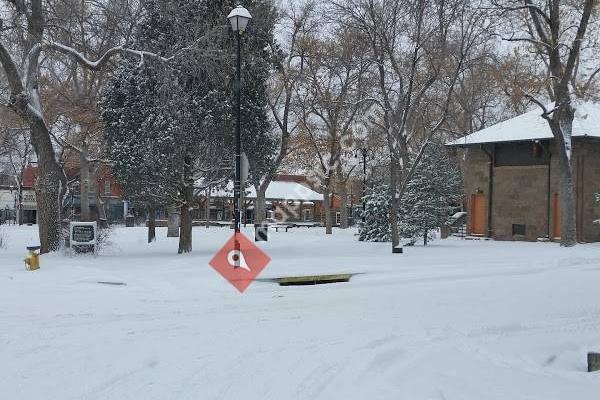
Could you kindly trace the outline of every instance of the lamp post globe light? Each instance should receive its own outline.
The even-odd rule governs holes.
[[[252,17],[246,8],[239,5],[231,11],[227,17],[231,24],[232,30],[236,33],[237,43],[237,57],[235,86],[236,98],[236,110],[235,165],[234,198],[234,229],[236,234],[240,231],[241,211],[241,35],[245,32],[248,22]]]

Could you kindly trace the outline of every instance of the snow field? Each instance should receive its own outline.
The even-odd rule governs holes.
[[[600,374],[586,372],[586,351],[600,351],[600,304],[597,297],[600,278],[600,244],[590,244],[564,249],[553,243],[525,243],[453,240],[436,240],[429,247],[406,248],[404,254],[391,254],[388,243],[357,243],[354,230],[340,231],[326,237],[320,228],[302,228],[271,234],[269,242],[259,244],[273,259],[258,278],[298,275],[356,272],[350,283],[282,288],[270,282],[256,281],[241,295],[207,264],[232,232],[226,228],[194,228],[194,253],[177,256],[177,238],[166,238],[166,228],[157,229],[158,242],[148,245],[144,228],[115,228],[110,245],[97,256],[73,256],[63,253],[42,256],[40,271],[25,272],[22,261],[26,245],[36,241],[36,227],[3,227],[8,247],[0,250],[0,397],[15,399],[468,399],[593,399],[600,390]],[[126,283],[120,286],[101,284],[97,281]]]

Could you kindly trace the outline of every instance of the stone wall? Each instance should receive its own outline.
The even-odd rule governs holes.
[[[461,167],[463,174],[465,200],[465,204],[467,212],[467,231],[470,235],[472,223],[470,210],[472,210],[471,200],[471,196],[476,193],[483,193],[488,199],[489,166],[490,160],[487,154],[481,149],[472,145],[471,147],[460,149],[459,153],[459,157],[461,161]],[[486,209],[486,226],[488,226],[487,215]]]
[[[578,225],[579,240],[583,242],[595,242],[600,241],[600,225],[593,224],[594,220],[600,219],[600,203],[596,202],[596,193],[600,192],[600,142],[591,140],[580,140],[575,142],[574,146],[575,162],[579,170],[576,169],[578,201],[578,217],[577,221]]]

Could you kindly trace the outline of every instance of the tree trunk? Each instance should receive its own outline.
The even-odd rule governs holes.
[[[332,234],[332,222],[331,207],[330,200],[331,202],[330,193],[330,188],[327,184],[324,189],[323,196],[323,208],[325,215],[325,220],[326,234]]]
[[[206,190],[205,215],[206,215],[205,227],[208,229],[210,226],[210,203],[211,191],[211,187],[209,186]]]
[[[192,223],[191,210],[193,199],[193,181],[191,178],[191,159],[189,156],[185,158],[184,167],[184,179],[185,185],[181,191],[183,198],[181,209],[180,232],[178,254],[192,252]]]
[[[266,190],[269,185],[259,185],[255,186],[256,194],[256,198],[254,204],[254,223],[259,224],[264,222],[266,218]]]
[[[400,202],[397,196],[398,180],[398,168],[399,168],[397,159],[392,154],[391,158],[390,169],[390,194],[391,198],[390,202],[389,219],[391,227],[391,233],[392,249],[399,245],[400,241],[398,226],[398,217]]]
[[[81,149],[82,150],[79,154],[80,170],[80,220],[86,222],[91,220],[90,209],[89,194],[90,196],[90,170],[88,161],[87,156],[87,146],[84,144]]]
[[[37,207],[37,220],[39,231],[40,245],[41,247],[40,252],[45,253],[58,250],[60,246],[61,229],[60,222],[60,189],[61,183],[60,172],[57,170],[47,170],[40,165],[38,171],[38,175],[35,187],[35,191]]]
[[[16,224],[21,225],[23,224],[22,211],[22,181],[17,184],[19,185],[17,195],[16,216]]]
[[[576,245],[576,212],[575,189],[572,167],[570,164],[569,160],[563,160],[564,157],[560,157],[559,163],[560,165],[560,184],[559,191],[561,227],[561,246],[565,246],[569,247]]]
[[[168,208],[168,224],[167,237],[179,237],[180,214],[176,206],[172,206]]]
[[[427,246],[428,242],[428,233],[429,232],[425,231],[423,236],[423,240],[424,246]]]
[[[192,222],[190,210],[190,206],[186,202],[181,206],[180,229],[179,244],[178,253],[188,253],[192,251]]]
[[[576,234],[576,211],[575,188],[572,166],[565,154],[559,155],[559,167],[560,171],[559,186],[560,215],[561,221],[560,225],[561,231],[561,246],[571,247],[575,245],[577,241]]]
[[[343,229],[347,229],[348,227],[348,212],[347,189],[347,183],[342,181],[340,197],[341,195],[340,216],[340,228]]]
[[[571,161],[573,149],[572,146],[572,126],[574,118],[574,110],[570,105],[558,111],[557,119],[549,120],[556,143],[556,147],[559,159],[559,192],[561,228],[561,246],[571,247],[577,243],[576,218],[576,206],[575,185],[573,175],[573,169]]]
[[[104,201],[102,199],[99,191],[98,190],[96,194],[96,198],[98,213],[98,218],[100,225],[101,228],[107,228],[108,225],[107,220],[106,214],[105,205]]]
[[[32,143],[36,153],[38,161],[38,175],[35,186],[35,190],[37,207],[37,220],[39,232],[40,244],[40,253],[45,253],[58,250],[60,246],[61,230],[60,222],[61,196],[64,190],[63,183],[64,174],[56,160],[54,151],[47,128],[42,120],[34,120],[30,122]]]
[[[148,243],[155,241],[156,235],[156,208],[154,204],[150,203],[148,205]]]

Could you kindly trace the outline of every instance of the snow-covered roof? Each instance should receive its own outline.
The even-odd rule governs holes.
[[[314,201],[318,201],[323,199],[323,195],[299,183],[286,181],[272,181],[268,187],[266,193],[266,199],[271,200],[291,200]],[[211,196],[218,197],[233,197],[233,183],[229,182],[225,188],[212,190]],[[246,189],[245,196],[247,198],[256,198],[256,192],[253,186]]]
[[[540,139],[550,139],[553,137],[547,122],[541,115],[540,107],[526,113],[511,119],[504,121],[461,138],[448,142],[447,145],[454,146],[488,143],[520,141],[524,141]],[[580,102],[575,105],[576,111],[573,127],[572,137],[593,137],[600,138],[600,103],[594,102]],[[553,107],[549,105],[549,110]]]

